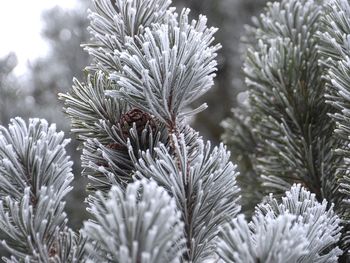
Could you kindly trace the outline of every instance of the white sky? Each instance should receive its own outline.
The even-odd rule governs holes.
[[[1,0],[0,11],[0,58],[12,51],[16,53],[18,60],[18,65],[15,71],[17,75],[25,72],[27,61],[32,61],[37,57],[46,53],[47,47],[40,34],[42,26],[41,17],[42,11],[57,5],[67,8],[72,8],[75,4],[75,0]]]

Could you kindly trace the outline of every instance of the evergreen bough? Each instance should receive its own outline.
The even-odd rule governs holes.
[[[84,229],[88,238],[86,247],[88,252],[91,257],[90,262],[123,262],[127,263],[132,262],[167,262],[172,263],[179,262],[180,257],[183,252],[185,240],[183,237],[183,224],[180,219],[180,213],[177,211],[175,202],[164,189],[160,187],[153,181],[140,180],[128,185],[125,193],[119,186],[113,186],[106,199],[100,191],[96,196],[91,196],[89,212],[93,215],[94,221],[86,222]]]
[[[326,54],[318,44],[322,30],[328,30],[326,11],[318,2],[307,0],[294,0],[270,4],[248,36],[251,42],[245,65],[251,105],[234,120],[240,120],[234,133],[251,138],[240,142],[239,147],[248,162],[249,182],[261,182],[267,192],[276,192],[276,196],[266,197],[256,208],[250,223],[241,215],[240,190],[236,181],[238,173],[225,146],[212,147],[210,142],[205,142],[189,125],[188,118],[207,108],[205,104],[193,109],[192,104],[212,86],[217,64],[215,58],[220,45],[214,43],[215,28],[208,27],[204,15],[191,22],[188,8],[176,13],[169,0],[94,0],[95,10],[89,13],[91,42],[83,46],[92,57],[92,64],[86,67],[86,82],[75,80],[71,93],[59,95],[65,104],[64,110],[71,120],[72,130],[81,142],[83,174],[89,179],[87,204],[91,217],[77,234],[67,226],[67,217],[64,211],[64,198],[71,189],[72,180],[71,163],[64,149],[68,141],[44,120],[30,119],[28,124],[20,118],[13,119],[8,128],[0,127],[0,235],[3,245],[11,255],[5,262],[123,262],[127,263],[178,262],[336,262],[348,245],[346,232],[349,200],[349,179],[345,169],[348,160],[344,154],[347,137],[335,136],[333,131],[342,129],[347,124],[338,124],[343,106],[340,99],[334,100],[338,85],[334,84],[332,72],[341,56],[329,56],[330,63],[320,63]],[[266,192],[256,184],[256,197]],[[321,42],[327,46],[327,36]],[[327,12],[332,15],[331,3]],[[244,198],[248,188],[243,188]]]
[[[50,125],[44,120],[30,118],[28,126],[20,117],[12,120],[8,128],[0,127],[0,194],[1,198],[0,205],[0,226],[3,246],[11,253],[11,257],[3,260],[7,262],[80,262],[83,258],[83,246],[85,242],[83,235],[79,238],[72,230],[67,227],[67,216],[64,211],[65,204],[63,198],[71,189],[70,184],[74,178],[71,169],[72,164],[64,148],[70,140],[64,139],[64,132],[57,133],[55,125]]]
[[[339,61],[345,54],[347,37],[346,33],[349,29],[349,1],[327,1],[299,0],[283,1],[279,2],[269,3],[263,14],[253,20],[255,25],[249,28],[247,54],[244,66],[248,97],[245,108],[233,110],[233,117],[223,122],[226,129],[224,140],[234,148],[238,146],[239,151],[236,155],[243,172],[242,184],[254,182],[258,185],[254,196],[244,193],[249,199],[256,203],[256,196],[271,192],[280,195],[295,183],[301,184],[315,195],[316,199],[320,202],[325,199],[334,206],[334,210],[341,220],[341,237],[337,245],[345,251],[340,260],[345,262],[349,251],[349,188],[347,147],[348,133],[345,123],[347,109],[345,88],[350,84],[346,80],[347,76]],[[242,131],[248,131],[247,137]],[[245,141],[240,140],[245,136]]]

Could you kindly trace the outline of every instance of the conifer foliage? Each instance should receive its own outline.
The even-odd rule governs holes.
[[[233,148],[243,149],[236,155],[249,164],[250,170],[241,176],[252,176],[248,182],[255,181],[260,187],[256,188],[260,194],[271,192],[280,195],[294,183],[300,183],[307,189],[315,194],[315,198],[321,202],[325,199],[334,206],[334,210],[341,219],[342,235],[338,244],[345,252],[340,260],[344,261],[349,251],[349,188],[347,152],[348,144],[347,113],[346,90],[350,83],[344,65],[347,58],[349,23],[349,1],[336,1],[293,0],[269,3],[263,14],[254,20],[254,26],[250,28],[247,52],[244,67],[249,96],[246,110],[234,109],[234,117],[225,121],[226,133],[224,138]],[[239,138],[243,136],[242,131],[249,131],[249,137],[253,140],[241,142]]]
[[[5,262],[78,262],[82,260],[84,239],[79,240],[75,233],[66,226],[67,217],[64,211],[64,196],[72,189],[69,185],[73,179],[71,171],[72,162],[70,162],[64,148],[70,140],[64,139],[64,132],[57,133],[55,125],[50,125],[44,120],[30,118],[28,126],[20,117],[12,120],[8,130],[0,126],[0,194],[1,198],[0,205],[0,223],[1,235],[4,239],[3,244],[13,256]]]
[[[251,99],[251,107],[240,124],[248,125],[258,148],[252,163],[255,170],[253,174],[261,174],[268,190],[278,189],[276,196],[270,195],[257,206],[250,223],[241,215],[240,190],[236,181],[238,174],[225,146],[212,147],[211,142],[205,142],[188,123],[189,117],[205,109],[205,104],[193,109],[192,104],[212,86],[217,64],[215,58],[221,45],[214,43],[215,28],[207,27],[205,15],[191,21],[188,8],[176,13],[169,0],[94,0],[94,10],[89,13],[91,42],[83,46],[92,58],[84,81],[75,80],[71,92],[59,96],[65,105],[64,110],[71,120],[72,130],[81,142],[83,174],[89,179],[87,203],[91,217],[78,234],[67,227],[67,217],[64,211],[64,197],[71,189],[70,184],[73,179],[70,162],[64,149],[68,141],[44,120],[30,119],[28,124],[20,118],[13,119],[8,128],[0,127],[0,236],[11,257],[3,259],[7,262],[119,262],[124,263],[193,262],[336,262],[347,247],[346,227],[348,183],[347,173],[342,170],[347,161],[346,157],[333,154],[333,148],[345,151],[341,146],[344,139],[332,135],[336,126],[329,114],[336,110],[324,100],[325,86],[321,75],[330,76],[325,65],[319,63],[322,57],[317,44],[320,31],[328,24],[322,20],[323,6],[311,0],[294,0],[270,4],[252,31],[253,38],[245,66]]]
[[[154,181],[140,180],[128,185],[125,193],[119,186],[113,186],[106,199],[100,192],[90,200],[91,206],[89,210],[93,215],[95,222],[92,221],[85,224],[85,231],[88,237],[88,242],[86,247],[89,252],[91,257],[90,262],[152,262],[156,263],[169,262],[169,263],[178,262],[184,249],[183,224],[180,219],[180,214],[176,207],[175,200],[169,196],[165,189],[158,187]]]
[[[128,189],[128,184],[140,178],[152,179],[165,189],[174,199],[184,225],[185,248],[180,258],[192,262],[200,262],[215,255],[216,239],[219,227],[239,212],[239,194],[235,179],[237,174],[226,149],[222,146],[212,149],[210,143],[205,144],[194,130],[186,125],[186,118],[204,109],[205,105],[191,111],[190,104],[208,90],[212,86],[216,63],[216,52],[220,46],[213,44],[216,29],[206,27],[206,17],[200,16],[197,21],[189,19],[189,10],[185,9],[178,14],[169,6],[171,1],[117,1],[113,4],[109,1],[95,1],[95,11],[90,14],[91,23],[90,30],[93,42],[84,46],[94,59],[92,65],[87,68],[89,74],[87,85],[76,80],[72,93],[60,96],[65,101],[67,114],[72,118],[73,130],[83,142],[83,153],[82,157],[85,173],[91,180],[91,190],[98,190],[107,193],[113,184]],[[146,239],[140,237],[139,242]]]

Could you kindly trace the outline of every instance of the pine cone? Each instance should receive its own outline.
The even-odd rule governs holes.
[[[136,125],[136,129],[138,134],[141,135],[141,132],[145,129],[147,122],[153,131],[157,130],[156,129],[156,124],[152,116],[149,114],[140,110],[141,109],[134,108],[122,115],[119,122],[120,124],[122,134],[124,138],[128,138],[129,136],[129,129],[133,127],[133,123],[137,124]]]

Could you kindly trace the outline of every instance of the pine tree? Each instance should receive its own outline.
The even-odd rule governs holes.
[[[205,259],[213,256],[219,226],[238,213],[238,189],[235,184],[236,173],[233,165],[229,161],[229,155],[223,146],[212,149],[209,142],[205,144],[193,129],[186,125],[186,118],[204,109],[205,105],[189,112],[189,105],[208,90],[212,84],[216,65],[215,58],[219,45],[212,45],[215,29],[206,27],[206,18],[201,15],[197,21],[189,21],[189,10],[185,9],[179,14],[175,13],[173,8],[169,8],[170,1],[116,1],[114,6],[108,1],[95,1],[96,12],[90,14],[91,23],[90,30],[94,42],[84,47],[94,59],[93,64],[87,68],[89,72],[87,85],[76,80],[72,94],[62,96],[66,104],[66,110],[72,120],[73,130],[84,143],[82,159],[86,175],[91,179],[90,190],[99,190],[107,193],[113,184],[126,188],[138,178],[150,178],[166,189],[175,200],[185,228],[186,249],[183,254],[183,258],[192,262],[201,262]],[[209,190],[216,182],[215,191]]]
[[[314,194],[319,201],[326,200],[334,205],[334,210],[342,220],[342,235],[339,245],[344,251],[349,252],[349,208],[348,204],[349,194],[348,163],[346,155],[347,142],[346,127],[341,121],[347,119],[344,115],[347,108],[344,102],[346,85],[346,73],[341,74],[337,62],[346,55],[342,53],[347,47],[346,33],[350,29],[346,12],[349,12],[348,1],[293,0],[269,3],[263,14],[254,20],[254,26],[250,27],[247,48],[247,56],[244,67],[249,97],[245,109],[234,109],[233,118],[225,121],[226,133],[223,139],[241,151],[235,156],[240,158],[243,173],[242,184],[254,182],[259,185],[254,196],[249,193],[251,187],[241,187],[249,192],[244,195],[253,200],[257,200],[256,196],[271,192],[281,194],[295,183],[299,183]],[[347,257],[345,252],[342,261]]]
[[[91,42],[84,46],[92,58],[92,63],[86,69],[86,81],[74,80],[73,88],[68,94],[59,94],[65,105],[64,110],[71,120],[72,130],[81,142],[83,174],[90,180],[87,202],[90,217],[78,234],[68,227],[64,198],[71,189],[71,162],[65,151],[68,140],[45,120],[30,119],[28,124],[20,118],[13,119],[8,128],[0,127],[0,234],[4,236],[2,244],[11,255],[5,262],[122,262],[129,263],[186,262],[337,262],[347,244],[342,225],[346,225],[342,203],[347,192],[345,175],[338,195],[334,184],[339,183],[326,172],[336,171],[346,160],[330,152],[332,142],[341,144],[342,140],[328,135],[335,125],[327,119],[313,119],[303,124],[309,127],[306,134],[297,129],[297,121],[308,121],[307,114],[282,122],[282,127],[258,110],[275,110],[267,103],[269,97],[259,89],[268,91],[270,79],[264,75],[277,65],[278,77],[286,77],[303,92],[307,84],[314,85],[312,106],[318,106],[323,100],[323,85],[318,73],[327,73],[318,63],[319,55],[316,42],[322,12],[314,2],[304,0],[272,5],[262,20],[267,23],[264,30],[254,32],[261,41],[252,45],[258,52],[250,52],[247,60],[246,71],[251,81],[254,103],[251,112],[255,114],[251,120],[260,150],[264,150],[268,158],[257,157],[259,171],[275,172],[272,177],[266,176],[267,186],[281,188],[276,197],[271,195],[258,205],[249,224],[241,214],[240,191],[236,181],[236,167],[230,160],[230,153],[223,144],[213,148],[188,123],[189,118],[206,109],[205,104],[193,109],[189,108],[212,87],[217,65],[215,60],[220,44],[214,44],[215,28],[207,27],[206,17],[201,15],[197,20],[190,20],[188,8],[176,13],[169,0],[94,0],[94,10],[89,13]],[[284,159],[301,145],[306,155],[294,160],[295,175],[304,180],[302,185],[294,185],[290,179],[292,163],[273,155],[279,145],[264,138],[271,129],[276,137],[289,129],[297,134],[287,133],[298,142],[290,152],[285,149]],[[285,38],[276,37],[278,25],[270,19],[279,16],[281,26],[288,24],[284,17],[298,27],[300,34],[284,30]],[[286,102],[289,95],[304,107],[308,97],[279,93],[279,100]],[[285,53],[290,76],[283,74],[280,59]],[[309,180],[301,161],[305,161],[314,172]],[[319,136],[308,146],[306,135]],[[314,177],[326,183],[324,188],[318,189],[320,181],[314,182]],[[286,116],[293,116],[290,107],[285,110]],[[326,118],[328,112],[320,111],[320,117]],[[299,15],[290,17],[284,9]],[[315,124],[324,128],[312,132]],[[313,113],[320,108],[310,108]],[[288,19],[303,19],[301,22]]]

